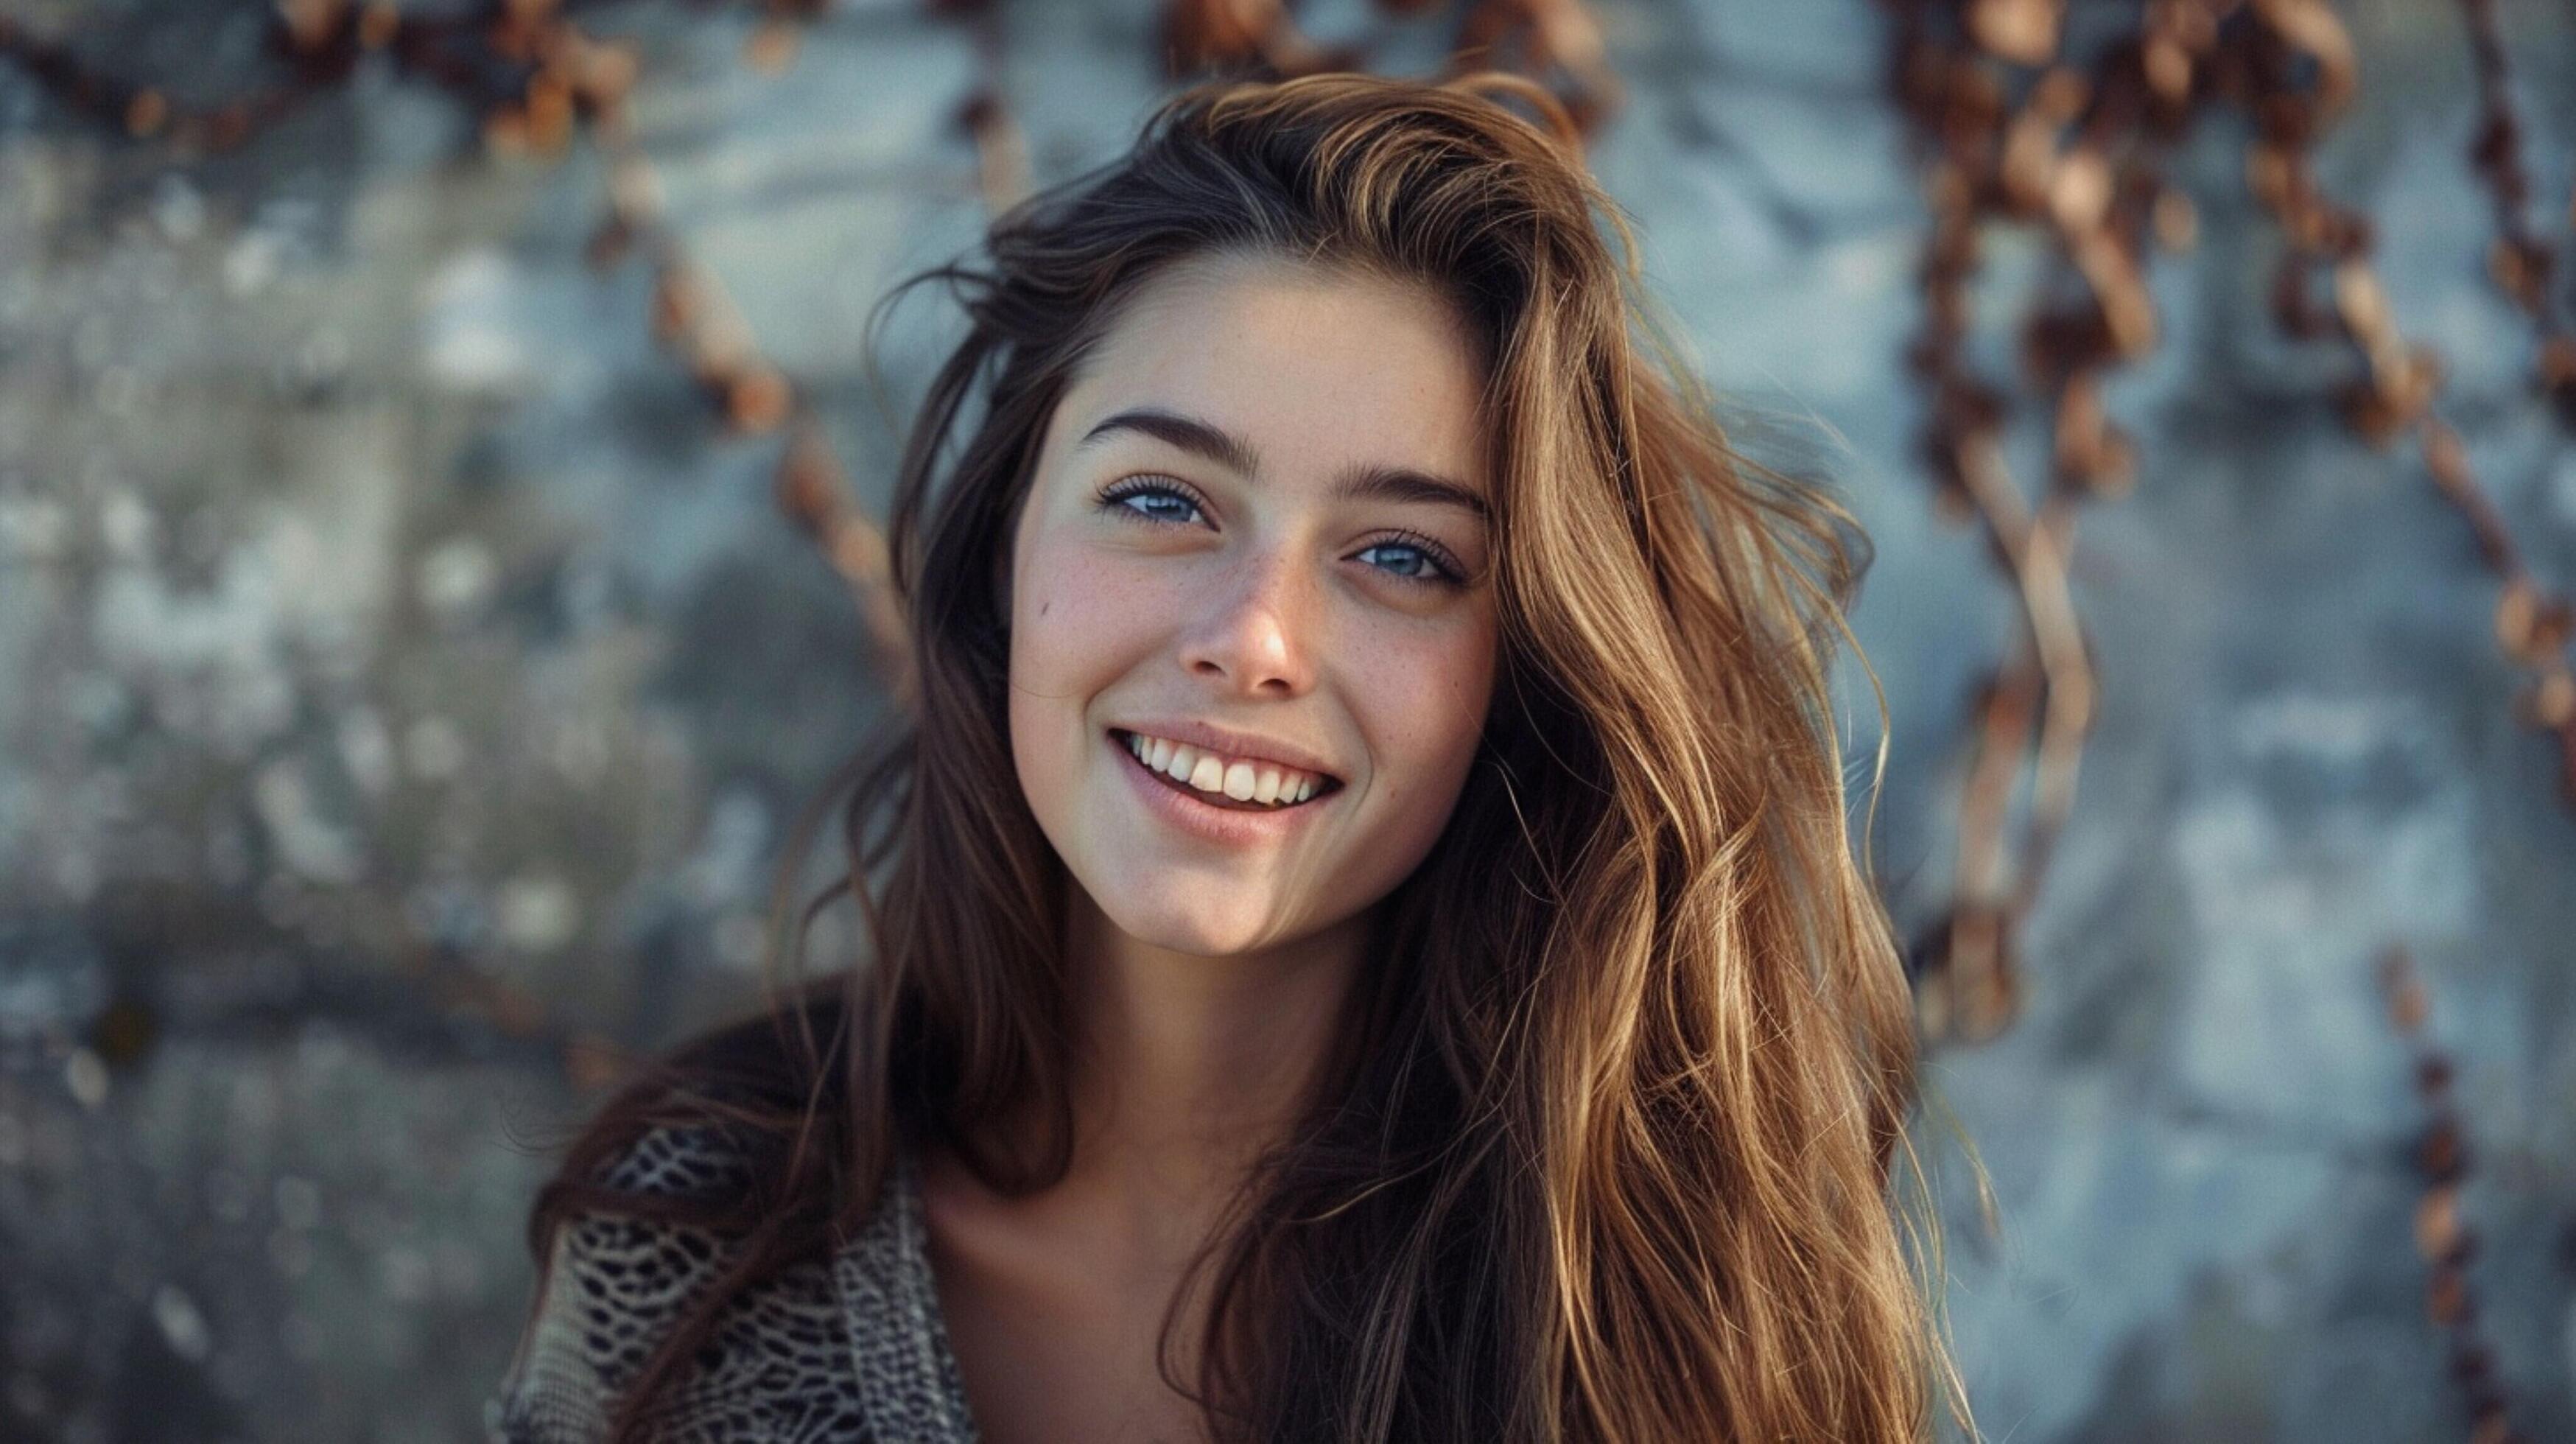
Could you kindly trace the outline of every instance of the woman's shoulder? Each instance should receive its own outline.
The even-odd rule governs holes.
[[[764,1246],[765,1200],[778,1194],[777,1089],[769,1088],[761,1038],[775,1032],[745,1025],[703,1038],[609,1104],[575,1144],[535,1210],[540,1271],[529,1320],[490,1416],[493,1437],[509,1444],[564,1444],[602,1439],[629,1392],[650,1396],[648,1437],[716,1440],[777,1437],[864,1438],[831,1240],[785,1254]]]
[[[492,1433],[507,1444],[582,1444],[606,1438],[612,1415],[659,1349],[744,1257],[743,1234],[659,1211],[657,1204],[709,1201],[749,1186],[752,1166],[745,1153],[724,1131],[710,1128],[658,1127],[639,1135],[602,1173],[607,1188],[636,1200],[633,1210],[589,1202],[564,1214],[554,1227],[527,1328],[493,1410]],[[847,1328],[829,1257],[809,1257],[764,1273],[723,1299],[681,1373],[655,1394],[648,1437],[717,1440],[776,1437],[862,1439],[864,1422],[850,1376]]]

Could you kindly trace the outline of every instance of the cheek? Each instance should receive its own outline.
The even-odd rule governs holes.
[[[1153,646],[1155,618],[1166,614],[1164,608],[1138,605],[1149,593],[1140,579],[1111,561],[1038,539],[1023,552],[1012,588],[1008,702],[1013,753],[1024,790],[1040,818],[1053,818],[1074,780],[1090,741],[1089,704],[1128,670]]]
[[[1490,704],[1493,678],[1491,628],[1479,627],[1468,636],[1379,641],[1368,652],[1372,662],[1349,689],[1366,730],[1377,739],[1381,768],[1379,805],[1389,809],[1389,840],[1408,849],[1425,850],[1443,827],[1470,770]]]
[[[1032,692],[1051,702],[1085,703],[1091,692],[1126,669],[1151,646],[1169,608],[1154,603],[1150,572],[1070,545],[1054,545],[1040,539],[1028,548],[1013,588],[1010,668],[1014,693]]]

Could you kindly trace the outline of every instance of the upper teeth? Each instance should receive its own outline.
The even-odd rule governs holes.
[[[1128,733],[1128,749],[1147,766],[1203,792],[1222,793],[1231,799],[1287,806],[1310,799],[1325,780],[1318,776],[1270,762],[1235,759],[1164,738]]]

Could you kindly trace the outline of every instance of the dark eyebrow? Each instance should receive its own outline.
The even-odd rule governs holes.
[[[1151,407],[1122,410],[1091,427],[1079,444],[1085,446],[1121,431],[1134,431],[1250,476],[1258,471],[1257,454],[1249,443],[1211,423]],[[1441,505],[1463,509],[1481,521],[1490,520],[1490,507],[1477,491],[1462,483],[1410,468],[1363,465],[1346,472],[1334,488],[1340,497]]]
[[[1480,521],[1490,521],[1490,509],[1484,498],[1471,488],[1461,483],[1408,468],[1362,466],[1347,473],[1335,488],[1337,496],[1444,505],[1466,510]]]
[[[1247,476],[1257,471],[1257,455],[1247,442],[1207,422],[1154,408],[1137,408],[1115,413],[1088,430],[1079,445],[1087,446],[1106,435],[1122,431],[1135,431],[1215,462]]]

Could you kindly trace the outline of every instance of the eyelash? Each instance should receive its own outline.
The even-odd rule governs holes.
[[[1201,511],[1209,509],[1205,498],[1176,478],[1126,477],[1102,489],[1097,498],[1102,508],[1145,525],[1188,525],[1178,518],[1159,516],[1126,503],[1139,496],[1159,496],[1180,500]],[[1454,588],[1464,586],[1465,569],[1453,554],[1435,540],[1415,531],[1399,529],[1363,548],[1398,547],[1414,551],[1438,571],[1437,575],[1415,575],[1379,568],[1396,581],[1413,584]]]

